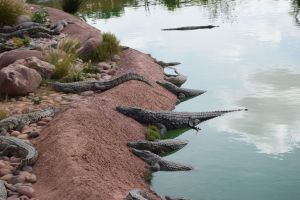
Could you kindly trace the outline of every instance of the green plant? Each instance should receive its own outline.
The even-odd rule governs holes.
[[[81,0],[62,0],[61,3],[62,9],[66,12],[73,14],[77,12],[80,8],[80,4],[81,5],[83,1]]]
[[[31,38],[26,36],[26,37],[22,39],[22,42],[24,46],[28,46],[30,44]]]
[[[152,141],[160,139],[160,132],[158,127],[153,125],[149,125],[147,129],[146,135],[146,139],[150,141]]]
[[[76,55],[77,57],[77,53],[80,47],[80,43],[79,40],[73,39],[65,39],[61,41],[60,41],[57,48],[62,51],[67,52],[65,53]]]
[[[32,15],[32,17],[31,17],[33,22],[44,24],[47,22],[47,17],[49,16],[48,12],[44,9],[42,9],[42,10],[34,12]]]
[[[153,176],[152,172],[151,171],[147,171],[145,172],[144,173],[144,179],[146,183],[151,184],[151,183]]]
[[[4,119],[8,117],[8,115],[7,111],[6,111],[2,109],[0,109],[0,120]]]
[[[41,97],[36,97],[32,99],[32,103],[35,105],[39,105],[41,103],[42,99]]]
[[[52,74],[52,78],[57,80],[62,78],[68,75],[69,71],[74,63],[76,59],[76,57],[72,54],[68,54],[63,51],[59,50],[53,50],[49,53],[48,57],[48,61],[49,63],[54,65],[55,67],[55,71],[53,75]]]
[[[114,34],[110,33],[103,33],[103,40],[101,44],[88,56],[88,58],[95,62],[100,61],[104,61],[111,58],[114,54],[118,54],[120,51],[119,41]]]
[[[60,80],[63,82],[74,82],[81,81],[85,80],[85,78],[82,72],[77,70],[73,70],[67,74],[67,75]]]
[[[90,62],[86,63],[85,63],[83,67],[83,70],[81,70],[85,73],[88,73],[93,74],[100,73],[100,72],[99,68]]]
[[[15,24],[18,16],[25,14],[27,14],[27,13],[24,2],[21,0],[0,0],[0,27],[6,25],[11,25]]]
[[[12,40],[14,44],[17,48],[19,48],[23,46],[28,46],[30,43],[31,39],[28,37],[23,38],[13,37]]]

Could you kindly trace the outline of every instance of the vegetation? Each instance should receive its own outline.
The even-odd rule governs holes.
[[[77,56],[77,53],[80,47],[80,42],[78,40],[74,39],[65,39],[61,41],[60,41],[58,45],[58,49],[65,52],[65,53],[72,54],[72,55]]]
[[[149,125],[147,129],[146,135],[146,139],[150,141],[152,141],[160,139],[160,134],[159,129],[158,127],[153,125]]]
[[[80,8],[81,4],[82,4],[83,0],[62,0],[61,3],[62,9],[66,12],[73,14],[77,12]]]
[[[151,171],[146,171],[144,174],[144,179],[146,183],[151,184],[152,179],[153,177],[153,175]]]
[[[47,21],[47,17],[49,16],[47,11],[44,9],[42,9],[42,10],[34,12],[32,16],[32,21],[38,23],[45,24]]]
[[[87,57],[90,59],[96,62],[100,61],[104,61],[111,58],[114,55],[119,53],[120,51],[119,41],[114,34],[110,33],[103,33],[103,40],[101,44]]]
[[[85,64],[82,71],[85,73],[96,74],[96,73],[100,73],[100,72],[99,68],[90,62],[86,63]]]
[[[31,39],[29,37],[21,38],[16,37],[12,38],[12,40],[14,44],[17,48],[19,48],[23,46],[28,46],[30,43]]]
[[[2,109],[0,109],[0,120],[4,119],[8,117],[8,115],[7,111],[6,111]]]
[[[81,70],[70,70],[70,71],[66,76],[61,79],[62,82],[74,82],[81,81],[85,80],[85,78]]]
[[[6,25],[11,25],[15,24],[18,16],[22,15],[27,13],[24,2],[21,0],[0,0],[0,27]]]

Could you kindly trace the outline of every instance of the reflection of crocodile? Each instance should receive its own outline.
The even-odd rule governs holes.
[[[183,101],[184,100],[188,98],[196,97],[197,96],[202,94],[206,92],[206,91],[191,89],[182,88],[178,87],[175,85],[171,83],[167,82],[163,82],[157,81],[157,83],[163,87],[177,96],[179,100]]]
[[[173,139],[166,139],[168,140],[149,141],[146,140],[134,141],[128,143],[128,146],[136,149],[143,150],[147,150],[152,152],[158,154],[166,153],[178,150],[184,147],[188,142],[187,140]]]
[[[199,130],[196,126],[200,123],[207,120],[220,116],[226,113],[245,110],[245,109],[228,110],[222,111],[200,112],[182,112],[160,111],[151,111],[136,107],[130,107],[120,106],[116,108],[119,112],[132,118],[144,124],[153,124],[158,125],[161,129],[161,135],[165,134],[167,130],[190,127],[194,129]]]
[[[17,169],[23,169],[21,168],[28,165],[32,165],[36,162],[38,155],[38,154],[36,150],[32,145],[27,143],[20,139],[15,137],[5,136],[0,136],[0,148],[2,151],[0,152],[1,156],[6,156],[10,154],[10,155],[19,154],[18,155],[23,157],[22,161],[21,162],[17,167]]]
[[[177,163],[170,161],[165,160],[163,159],[159,156],[149,151],[143,150],[132,149],[133,154],[134,154],[143,160],[148,164],[150,165],[150,169],[153,171],[187,171],[192,170],[192,167],[190,166]]]
[[[134,73],[128,73],[123,75],[112,80],[106,81],[83,81],[68,83],[63,83],[57,82],[51,83],[52,88],[57,91],[68,93],[77,93],[91,90],[93,91],[97,91],[99,92],[107,90],[117,86],[123,83],[131,80],[135,80],[143,82],[149,85],[151,85],[144,77],[138,74]]]
[[[220,26],[208,25],[206,26],[188,26],[184,27],[172,28],[162,29],[163,31],[176,30],[190,30],[205,29],[209,29],[217,27],[218,27]]]

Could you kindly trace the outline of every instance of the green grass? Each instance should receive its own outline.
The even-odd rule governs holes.
[[[162,136],[161,139],[173,139],[179,136],[185,132],[191,129],[189,128],[179,128],[181,129],[176,129],[168,131],[167,132],[167,133]]]
[[[31,17],[32,21],[37,23],[44,24],[47,22],[47,17],[49,16],[47,11],[44,9],[42,9],[42,10],[34,12]]]
[[[158,127],[153,125],[149,125],[147,129],[146,135],[146,139],[150,141],[152,141],[160,139],[160,132]]]
[[[119,41],[114,34],[110,33],[103,33],[103,40],[101,44],[88,56],[86,60],[90,60],[89,59],[95,62],[108,60],[109,59],[114,55],[119,53],[120,51],[120,45],[119,47],[120,42]]]
[[[4,110],[0,109],[0,120],[4,119],[8,117],[8,113]]]
[[[85,64],[82,71],[85,73],[95,74],[100,73],[100,72],[99,68],[92,63],[90,62],[86,63]]]
[[[30,43],[31,39],[28,37],[23,38],[13,37],[12,40],[14,44],[17,48],[19,48],[23,46],[28,46]]]
[[[68,74],[60,80],[62,81],[60,82],[74,82],[81,81],[85,80],[85,78],[82,72],[83,71],[74,70],[70,70]]]
[[[77,53],[80,47],[80,43],[79,40],[75,39],[65,39],[61,41],[60,41],[57,48],[62,51],[67,52],[65,53],[76,55],[77,57]]]
[[[27,12],[25,6],[25,5],[22,0],[0,0],[0,27],[6,25],[14,25],[16,22],[18,16],[22,15],[27,14]]]

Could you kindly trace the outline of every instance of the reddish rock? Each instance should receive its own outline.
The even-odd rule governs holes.
[[[31,50],[23,49],[25,50],[14,50],[5,52],[1,54],[0,55],[0,69],[1,69],[13,63],[18,60],[23,59],[25,59],[29,57],[33,57],[33,56],[41,60],[47,60],[47,56],[42,53],[41,51]]]
[[[27,93],[35,91],[39,86],[42,80],[42,78],[39,73],[34,70],[22,65],[18,64],[12,64],[0,70],[0,93],[4,94],[13,95],[26,95]]]
[[[24,195],[25,195],[30,198],[32,197],[34,193],[34,189],[33,188],[29,186],[20,185],[16,187],[16,190],[19,194]]]

